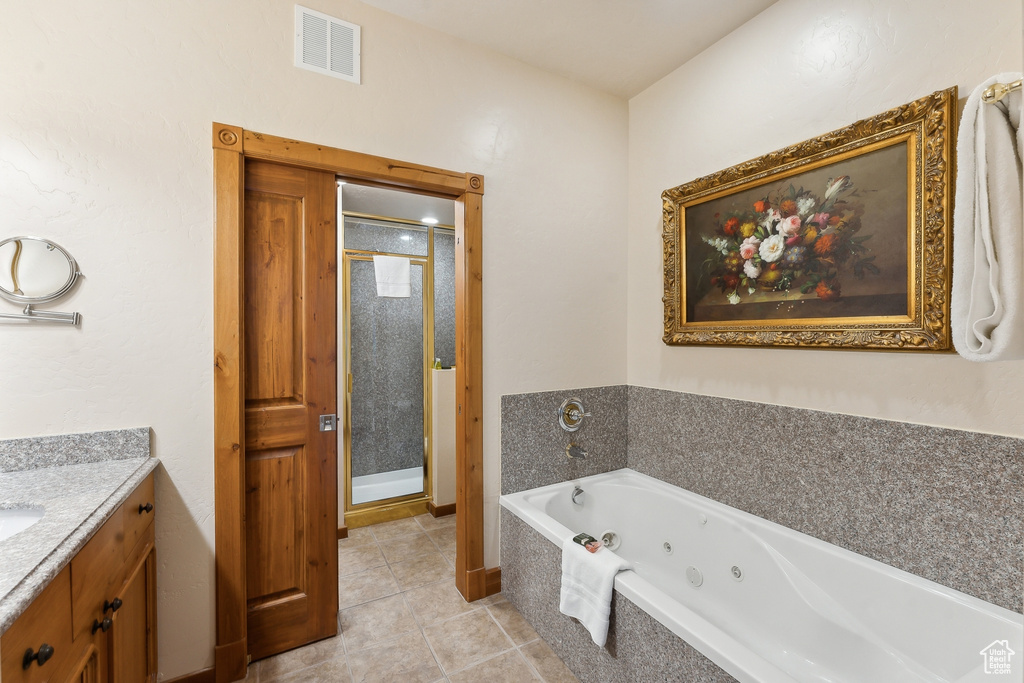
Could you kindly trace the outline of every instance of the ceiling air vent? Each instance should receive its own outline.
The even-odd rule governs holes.
[[[295,43],[295,66],[360,84],[360,30],[359,26],[296,4]]]

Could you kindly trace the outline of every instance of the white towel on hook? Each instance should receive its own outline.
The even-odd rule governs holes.
[[[569,537],[562,544],[562,572],[559,610],[563,613],[578,619],[588,629],[595,644],[604,647],[607,637],[615,577],[621,571],[630,568],[630,564],[607,548],[602,546],[595,554],[590,552]]]
[[[953,238],[953,274],[951,304],[951,327],[954,345],[960,355],[971,361],[992,361],[1024,358],[1024,192],[1022,188],[1021,154],[1024,149],[1024,132],[1021,128],[1022,94],[1020,90],[1009,93],[999,103],[987,104],[981,100],[983,91],[992,84],[1010,82],[1021,78],[1021,73],[1004,73],[990,78],[975,89],[968,99],[962,116],[957,147],[957,170]]]
[[[375,255],[373,258],[378,297],[411,297],[411,267],[409,258],[401,257]]]

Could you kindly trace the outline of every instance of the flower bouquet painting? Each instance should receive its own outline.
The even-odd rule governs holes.
[[[956,88],[950,88],[819,137],[672,188],[663,192],[665,308],[664,341],[669,344],[710,344],[918,350],[949,350],[949,313],[952,138],[950,123],[955,112]]]
[[[849,175],[828,178],[820,195],[790,183],[786,189],[773,192],[754,202],[745,210],[716,214],[713,229],[700,238],[715,251],[701,264],[710,285],[719,289],[733,306],[759,291],[814,293],[822,301],[838,301],[842,295],[841,274],[859,278],[881,274],[868,243],[872,234],[861,234],[864,206]]]

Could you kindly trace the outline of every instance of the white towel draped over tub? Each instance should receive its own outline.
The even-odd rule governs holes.
[[[559,608],[562,613],[576,618],[588,629],[595,644],[604,647],[607,637],[615,577],[618,572],[630,568],[629,563],[604,546],[595,553],[589,552],[570,537],[562,543],[562,576]]]
[[[411,266],[409,258],[401,257],[375,255],[373,258],[378,297],[411,297]]]
[[[1024,149],[1024,133],[1021,129],[1022,95],[1020,90],[1009,93],[998,103],[986,104],[981,99],[983,91],[994,83],[1007,83],[1021,78],[1021,73],[1004,73],[993,77],[978,86],[967,100],[959,131],[953,238],[953,275],[951,305],[951,325],[954,345],[960,356],[975,361],[992,361],[1024,358],[1024,194],[1022,190],[1021,154]]]

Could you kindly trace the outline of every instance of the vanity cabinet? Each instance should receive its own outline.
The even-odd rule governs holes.
[[[0,679],[5,683],[138,683],[155,681],[157,668],[156,647],[156,575],[153,480],[151,474],[128,497],[70,562],[0,638]]]

